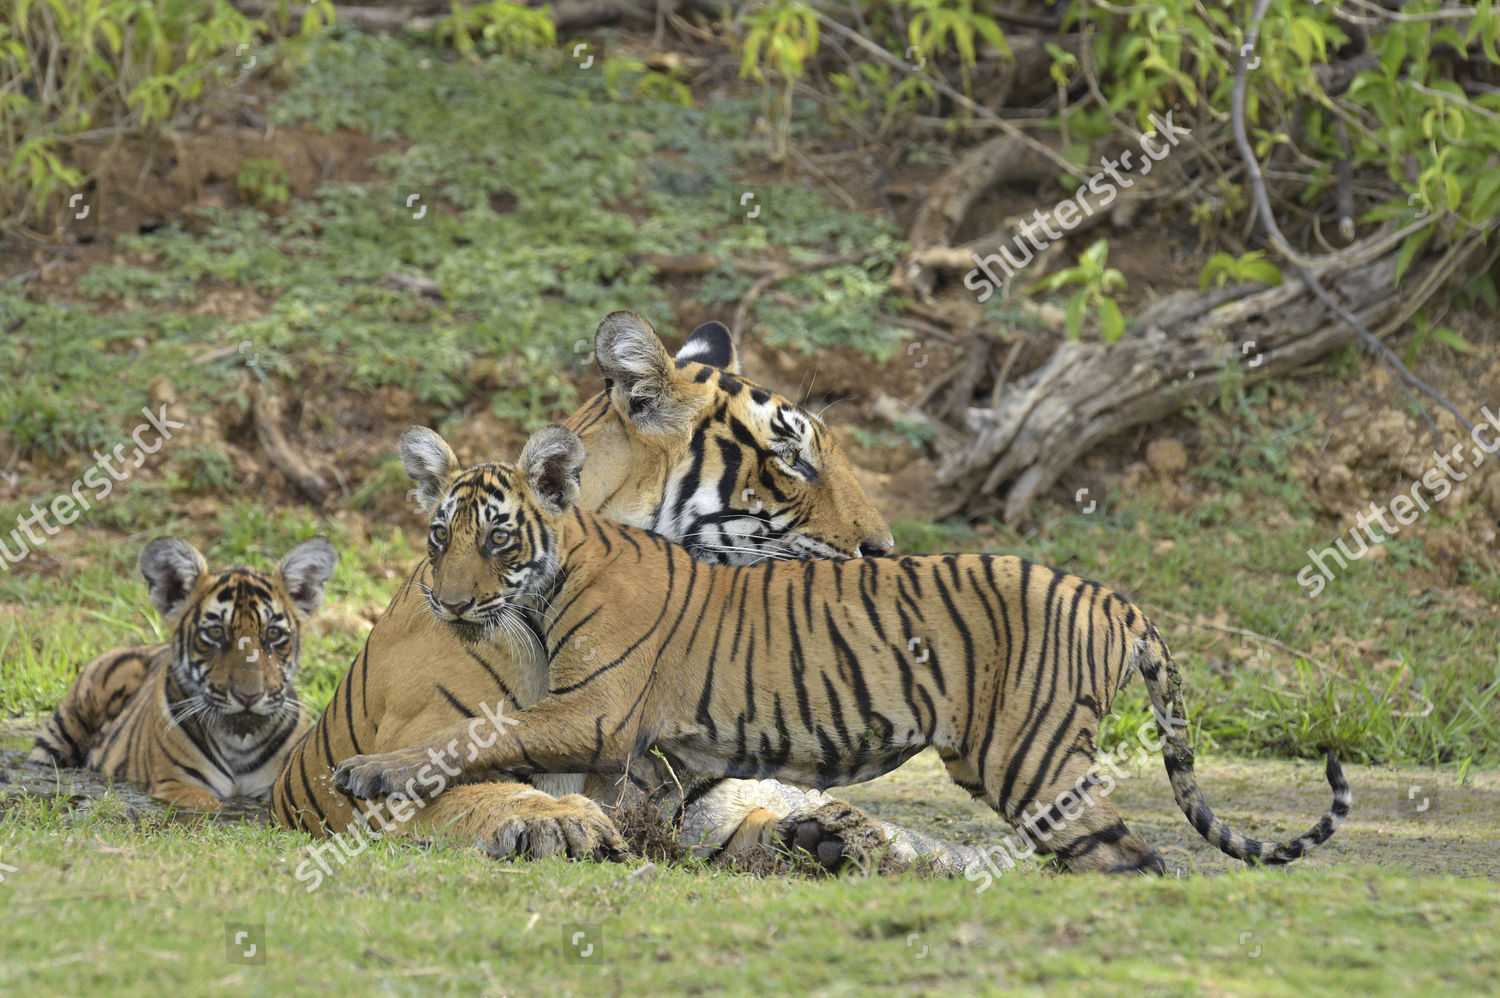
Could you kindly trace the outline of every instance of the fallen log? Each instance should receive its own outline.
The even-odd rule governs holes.
[[[242,383],[250,401],[250,413],[256,436],[270,463],[314,504],[321,505],[332,495],[332,486],[288,440],[282,426],[283,418],[280,406],[267,393],[257,380],[247,375]]]
[[[935,269],[923,261],[924,254],[950,248],[954,237],[973,203],[988,190],[1001,182],[1039,182],[1055,175],[1056,169],[1032,147],[1007,133],[982,142],[966,152],[938,181],[917,212],[909,232],[909,249],[893,270],[891,281],[898,292],[924,299],[930,297],[937,277]]]
[[[1188,399],[1206,399],[1219,392],[1218,375],[1227,368],[1241,368],[1247,384],[1284,374],[1355,342],[1356,333],[1315,298],[1298,278],[1291,276],[1282,286],[1241,285],[1200,294],[1181,292],[1156,301],[1139,315],[1136,330],[1112,344],[1086,339],[1062,341],[1049,360],[1018,383],[1003,386],[993,404],[967,409],[967,443],[941,451],[937,481],[952,492],[942,516],[964,511],[973,514],[998,504],[1004,522],[1014,525],[1024,517],[1032,501],[1061,477],[1079,457],[1110,436],[1178,411]],[[1399,233],[1384,232],[1320,261],[1313,271],[1325,286],[1369,328],[1390,330],[1407,315],[1408,297],[1393,291]],[[1427,273],[1453,267],[1452,251],[1428,256],[1411,267],[1402,279],[1406,288],[1423,287]],[[1483,251],[1476,241],[1463,252]]]

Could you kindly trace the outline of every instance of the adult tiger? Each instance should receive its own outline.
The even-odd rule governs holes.
[[[581,504],[602,514],[684,542],[693,558],[744,564],[757,560],[887,553],[893,548],[889,529],[857,483],[840,447],[822,423],[789,401],[741,377],[729,330],[714,322],[696,329],[673,360],[645,319],[631,312],[615,312],[600,323],[595,353],[606,388],[568,421],[588,443],[590,458],[581,468]],[[280,824],[355,845],[374,826],[383,831],[441,830],[464,843],[477,841],[495,858],[515,855],[592,857],[619,852],[624,844],[602,809],[619,801],[621,789],[596,779],[541,777],[535,786],[493,781],[454,788],[408,822],[380,807],[356,810],[356,800],[331,785],[332,766],[345,757],[408,745],[506,700],[524,707],[546,694],[545,663],[534,660],[533,649],[468,645],[433,620],[429,606],[433,567],[425,559],[400,589],[310,735],[295,748],[272,793],[272,814]],[[848,804],[771,781],[728,780],[699,785],[677,815],[681,844],[731,858],[784,840],[802,846],[831,868],[848,854],[883,847],[897,860],[926,856],[954,866],[974,853],[872,820]]]
[[[116,649],[93,660],[82,671],[35,742],[31,760],[89,769],[146,787],[152,795],[195,810],[217,810],[228,796],[264,799],[293,742],[309,727],[292,682],[300,655],[302,623],[317,610],[338,556],[330,542],[316,537],[289,550],[274,574],[240,566],[212,572],[197,549],[176,538],[158,538],[145,547],[139,561],[152,601],[171,630],[169,642]]]
[[[575,508],[584,445],[567,429],[548,426],[530,438],[516,466],[494,463],[463,470],[440,437],[422,427],[406,431],[401,444],[423,500],[431,510],[432,608],[474,648],[497,633],[522,634],[546,651],[550,695],[477,739],[472,728],[453,727],[398,751],[344,760],[334,782],[355,796],[425,799],[475,770],[629,772],[634,780],[662,783],[674,772],[777,778],[820,788],[868,780],[889,771],[926,747],[935,747],[956,782],[1073,870],[1165,872],[1156,851],[1125,827],[1096,774],[1097,732],[1115,694],[1134,670],[1142,672],[1161,731],[1163,756],[1177,802],[1197,831],[1226,854],[1249,862],[1286,863],[1326,840],[1349,810],[1349,787],[1331,753],[1326,768],[1334,805],[1306,835],[1280,844],[1246,840],[1213,815],[1194,779],[1179,673],[1157,630],[1134,605],[1101,586],[1015,557],[950,555],[725,567],[698,564],[670,541]]]

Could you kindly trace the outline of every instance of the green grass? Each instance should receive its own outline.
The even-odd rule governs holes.
[[[664,336],[677,335],[654,269],[631,262],[635,254],[709,252],[722,262],[705,282],[702,301],[732,307],[753,279],[731,264],[734,257],[764,258],[771,247],[795,260],[860,249],[869,259],[789,281],[785,289],[807,299],[805,310],[764,301],[758,314],[782,341],[813,351],[843,341],[886,357],[905,334],[881,318],[892,307],[880,279],[900,251],[895,228],[886,220],[831,207],[822,195],[793,185],[751,184],[738,157],[749,145],[755,101],[729,97],[695,109],[608,91],[602,73],[581,71],[559,50],[465,62],[424,44],[334,29],[300,47],[291,88],[274,100],[269,116],[281,128],[357,129],[403,147],[376,160],[383,179],[367,184],[330,183],[273,217],[253,208],[202,210],[197,235],[178,225],[116,241],[122,261],[94,267],[77,282],[75,302],[31,302],[15,288],[0,288],[0,314],[20,323],[0,343],[0,368],[49,372],[0,397],[0,424],[9,427],[18,456],[76,454],[127,429],[151,377],[168,375],[191,412],[201,414],[226,398],[250,356],[271,376],[355,394],[388,385],[408,389],[441,416],[473,406],[479,370],[491,380],[495,411],[533,427],[576,409],[575,378],[587,370],[591,334],[604,313],[626,306],[650,316]],[[232,321],[176,313],[211,289],[244,291],[266,302],[260,315]],[[392,271],[437,280],[443,300],[385,286]],[[752,188],[764,211],[747,222],[735,199]],[[231,349],[209,363],[194,363],[217,345]]]
[[[20,869],[0,883],[7,918],[0,922],[0,991],[18,994],[286,994],[303,992],[416,995],[751,994],[1337,994],[1485,993],[1500,966],[1491,940],[1493,884],[1442,878],[1416,880],[1373,868],[1302,875],[1249,872],[1183,880],[1067,878],[1017,872],[979,893],[965,880],[766,880],[698,868],[664,868],[652,879],[631,880],[629,866],[552,862],[499,865],[468,851],[385,843],[352,860],[311,893],[297,875],[305,839],[260,827],[177,826],[140,830],[108,807],[76,822],[27,800],[0,819],[0,861]],[[257,926],[261,965],[231,963],[227,945],[234,925]],[[578,958],[588,941],[597,942],[590,959]]]
[[[125,488],[117,499],[139,529],[127,544],[103,531],[73,529],[67,538],[69,571],[61,576],[15,570],[0,574],[0,717],[45,715],[55,708],[80,666],[109,648],[164,640],[161,622],[150,602],[136,566],[140,549],[152,536],[177,535],[198,547],[213,568],[239,563],[272,571],[284,553],[299,542],[322,532],[337,546],[342,558],[326,589],[325,620],[336,607],[343,615],[332,627],[320,626],[317,616],[305,630],[298,686],[313,713],[320,713],[364,641],[363,630],[348,618],[367,605],[383,608],[397,590],[405,569],[422,556],[403,530],[391,526],[373,532],[348,526],[339,517],[312,518],[299,511],[241,501],[225,506],[211,522],[194,522],[147,508],[141,495]]]

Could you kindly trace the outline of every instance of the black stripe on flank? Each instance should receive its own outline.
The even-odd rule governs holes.
[[[435,688],[452,707],[466,718],[474,718],[478,715],[466,706],[450,691],[441,684],[434,684]]]
[[[343,683],[344,689],[344,702],[343,707],[350,745],[353,750],[354,754],[364,754],[356,735],[354,723],[354,712],[352,706],[352,689],[354,676],[352,671],[345,678]],[[361,678],[361,701],[364,702],[364,684]],[[361,659],[367,654],[367,648],[361,652]],[[361,716],[369,717],[367,712]],[[330,759],[330,764],[337,761]]]
[[[192,779],[207,789],[212,786],[212,782],[201,770],[185,761],[176,757],[165,743],[158,742],[157,747],[173,766],[192,777]],[[219,774],[232,779],[232,774],[219,765],[213,765]],[[213,760],[203,760],[213,764]]]

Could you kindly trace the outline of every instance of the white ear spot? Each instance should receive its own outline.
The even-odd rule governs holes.
[[[720,368],[735,374],[740,373],[740,365],[732,336],[726,326],[716,321],[703,324],[694,329],[676,355],[677,360],[699,363]]]

